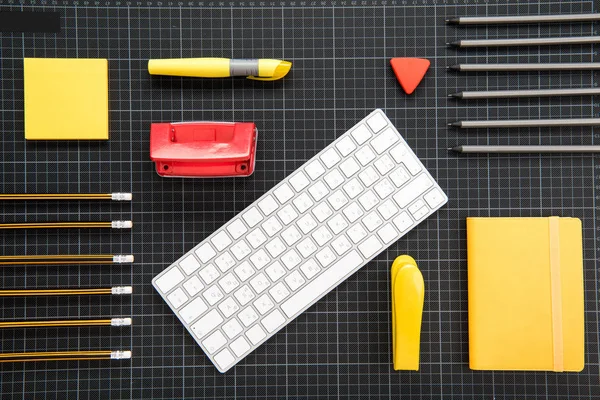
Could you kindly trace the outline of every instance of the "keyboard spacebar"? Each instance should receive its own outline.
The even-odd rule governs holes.
[[[303,310],[309,305],[323,296],[333,287],[338,285],[340,281],[348,275],[364,262],[356,249],[352,251],[329,267],[321,274],[297,292],[289,299],[282,304],[281,308],[287,315],[290,318],[299,312]]]

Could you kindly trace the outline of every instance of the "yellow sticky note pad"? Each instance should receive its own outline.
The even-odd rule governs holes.
[[[25,138],[29,140],[108,140],[108,63],[106,59],[70,59],[24,58]]]

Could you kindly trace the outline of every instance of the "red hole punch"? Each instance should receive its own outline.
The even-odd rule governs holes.
[[[240,177],[249,176],[254,172],[256,148],[257,129],[254,123],[226,122],[183,122],[179,123],[152,123],[150,135],[150,158],[155,162],[157,174],[164,177]]]

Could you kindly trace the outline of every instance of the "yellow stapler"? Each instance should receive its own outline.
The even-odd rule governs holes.
[[[420,335],[424,298],[424,282],[423,277],[414,259],[407,255],[401,255],[394,260],[391,270],[392,310],[393,365],[395,370],[419,370]]]

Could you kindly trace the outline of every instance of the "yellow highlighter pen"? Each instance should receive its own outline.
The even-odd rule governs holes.
[[[148,65],[148,70],[151,75],[163,75],[193,77],[212,78],[219,78],[237,76],[245,76],[249,79],[268,81],[277,80],[282,78],[291,70],[292,63],[287,61],[271,59],[238,59],[216,58],[185,58],[181,59],[165,59],[149,60]]]

